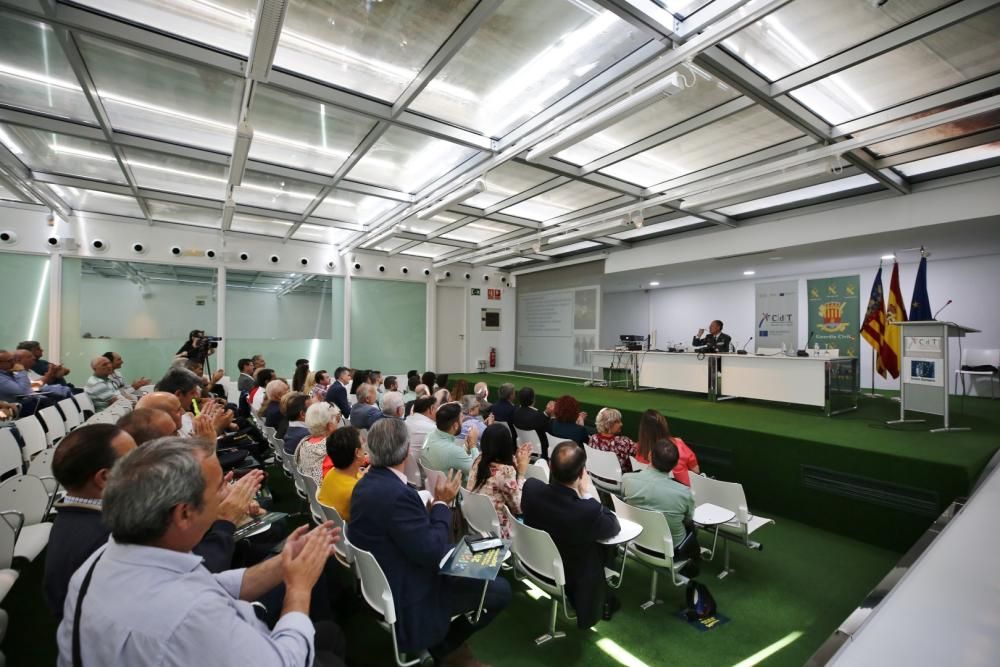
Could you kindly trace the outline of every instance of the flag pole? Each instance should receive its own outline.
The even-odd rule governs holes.
[[[871,369],[871,383],[870,392],[867,397],[874,398],[882,398],[883,396],[875,392],[875,379],[876,352],[873,347],[871,353],[872,354]]]

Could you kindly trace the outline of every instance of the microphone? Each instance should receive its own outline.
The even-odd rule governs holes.
[[[751,341],[753,340],[753,336],[751,336],[745,343],[742,347],[738,352],[738,354],[747,354],[746,348]]]
[[[936,311],[932,317],[932,320],[936,320],[939,313],[943,311],[946,308],[953,302],[950,298],[941,308]]]
[[[801,349],[796,352],[796,356],[801,357],[809,357],[808,349],[814,335],[815,335],[815,331],[810,331],[805,348]]]

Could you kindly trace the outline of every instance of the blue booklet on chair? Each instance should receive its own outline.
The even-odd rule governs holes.
[[[473,553],[465,540],[461,540],[446,559],[440,570],[442,574],[453,576],[483,580],[491,580],[495,579],[500,570],[505,555],[509,548],[507,543],[498,548]]]

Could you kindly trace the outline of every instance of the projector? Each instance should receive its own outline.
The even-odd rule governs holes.
[[[640,335],[623,335],[625,334],[619,336],[621,346],[628,351],[641,351],[643,348],[643,344],[646,340],[646,336]]]

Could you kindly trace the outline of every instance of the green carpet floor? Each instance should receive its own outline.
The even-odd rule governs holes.
[[[732,562],[737,571],[721,582],[713,576],[721,569],[721,551],[717,562],[704,564],[702,578],[716,597],[720,613],[731,621],[703,634],[672,615],[683,606],[683,591],[661,580],[660,596],[665,602],[645,612],[638,607],[648,596],[649,570],[630,562],[620,594],[624,607],[610,623],[599,623],[594,630],[578,631],[571,622],[559,621],[567,637],[537,648],[532,640],[545,631],[549,601],[530,597],[526,585],[516,581],[514,603],[494,624],[474,638],[472,645],[480,658],[495,665],[655,666],[673,664],[734,666],[783,640],[786,646],[758,664],[800,666],[835,629],[899,558],[898,554],[775,516],[777,523],[758,532],[765,549],[760,553],[734,547]],[[55,665],[55,624],[42,603],[41,586],[43,559],[20,567],[22,574],[3,604],[11,620],[2,648],[9,666]],[[349,641],[349,663],[354,667],[389,667],[393,664],[388,636],[359,600],[346,595],[337,609]],[[272,468],[270,480],[282,511],[304,510],[280,471]],[[607,654],[617,646],[634,657]],[[345,587],[351,581],[344,571]]]
[[[574,395],[588,413],[591,425],[598,410],[606,405],[622,410],[625,434],[635,438],[640,414],[651,407],[667,416],[674,434],[683,438],[696,452],[704,472],[721,479],[742,483],[752,510],[774,513],[897,552],[904,552],[955,498],[965,496],[1000,443],[1000,403],[982,398],[952,398],[952,424],[972,427],[967,432],[929,433],[930,424],[886,425],[886,421],[898,418],[899,404],[891,396],[863,397],[858,410],[827,418],[820,409],[745,400],[732,400],[715,403],[694,395],[667,391],[631,392],[621,389],[582,386],[582,380],[520,373],[493,373],[452,376],[470,382],[487,381],[494,399],[502,382],[536,389],[536,406],[564,394]]]

